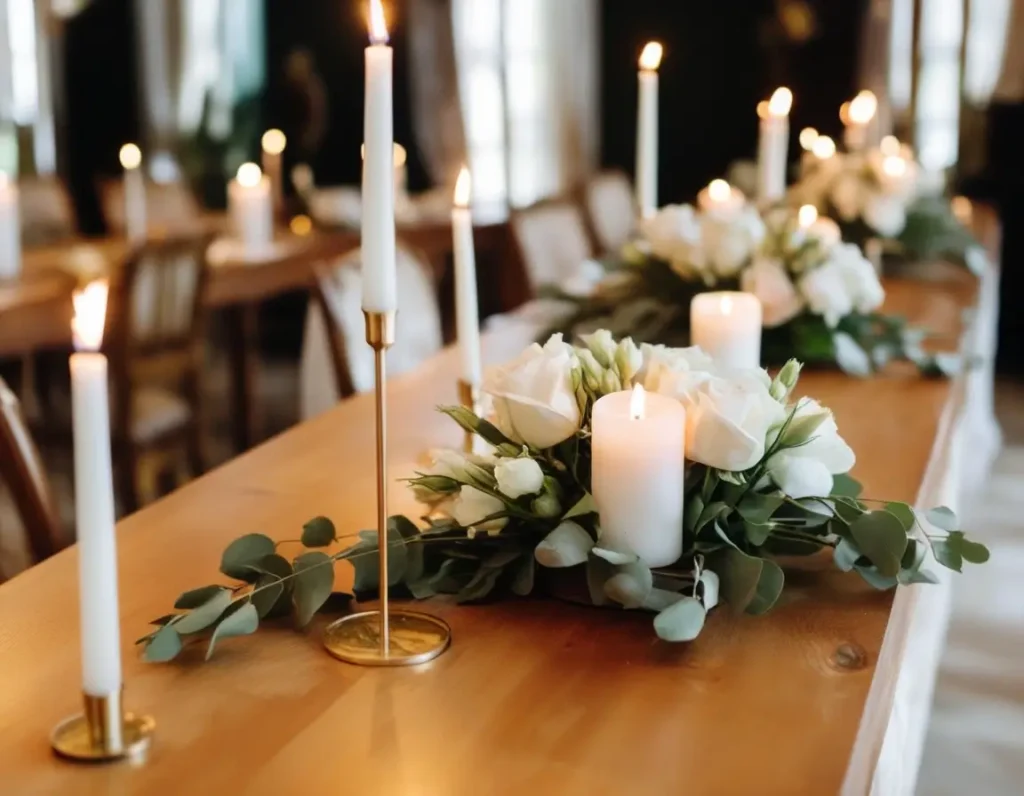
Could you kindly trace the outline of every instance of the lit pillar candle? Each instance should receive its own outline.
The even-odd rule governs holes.
[[[729,220],[741,212],[745,204],[745,198],[742,192],[732,187],[729,183],[722,179],[715,179],[704,189],[698,194],[697,203],[701,211],[719,220]]]
[[[9,179],[6,173],[0,172],[0,279],[16,278],[21,270],[21,257],[19,195],[17,185]]]
[[[472,219],[470,207],[471,181],[470,172],[463,166],[457,182],[452,213],[453,246],[455,270],[457,336],[460,355],[462,379],[470,385],[479,386],[481,378],[480,338],[475,254]]]
[[[845,113],[841,110],[840,116],[845,125],[844,143],[848,151],[859,151],[870,145],[870,129],[877,112],[877,100],[873,92],[864,90],[860,92],[847,106]]]
[[[143,242],[147,236],[147,201],[145,180],[142,165],[142,153],[137,145],[131,143],[123,145],[118,155],[123,168],[124,218],[126,238],[133,243]]]
[[[274,209],[279,212],[283,209],[283,173],[282,158],[287,142],[286,137],[282,131],[277,129],[270,129],[265,132],[261,139],[262,159],[262,170],[270,182],[273,198]]]
[[[363,169],[361,242],[362,250],[362,308],[371,312],[387,312],[396,310],[396,252],[394,206],[393,74],[393,51],[387,44],[388,34],[380,0],[370,0],[370,46],[365,49],[364,165]]]
[[[799,143],[802,150],[800,164],[801,175],[805,174],[813,164],[815,157],[813,152],[815,144],[820,136],[818,130],[812,127],[807,127],[802,129],[799,135]]]
[[[762,324],[762,310],[760,302],[754,294],[738,292],[710,292],[699,294],[692,299],[690,312],[691,342],[711,356],[717,364],[731,368],[760,367],[760,355]]]
[[[686,416],[683,406],[673,398],[644,391],[638,384],[632,392],[617,392],[602,397],[594,404],[592,414],[592,491],[600,519],[600,543],[603,547],[634,552],[648,567],[670,566],[681,557],[683,545],[684,469]]]
[[[637,203],[642,219],[651,217],[657,212],[658,192],[658,138],[659,68],[663,53],[662,44],[650,41],[644,48],[639,60],[638,81],[639,85],[636,166],[636,187]]]
[[[829,160],[836,155],[836,146],[835,142],[831,137],[823,135],[816,137],[811,147],[811,151],[814,157],[820,162]]]
[[[107,300],[107,284],[101,281],[91,283],[74,297],[73,336],[77,352],[70,357],[72,397],[76,520],[79,572],[81,640],[83,691],[90,696],[109,696],[119,691],[122,683],[120,649],[117,561],[109,418],[107,360],[99,351],[102,341]]]
[[[246,250],[258,251],[267,247],[273,241],[273,202],[270,182],[262,173],[259,167],[253,163],[246,163],[239,167],[236,177],[228,186],[229,213],[235,237],[241,241]]]
[[[758,200],[763,203],[774,203],[783,198],[786,190],[789,137],[789,114],[792,104],[792,93],[788,88],[782,87],[774,92],[769,102],[759,107],[760,125],[758,161]]]

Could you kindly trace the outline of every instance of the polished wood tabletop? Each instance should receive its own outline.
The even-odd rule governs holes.
[[[54,723],[79,708],[77,553],[72,547],[0,587],[0,791],[20,794],[339,793],[392,794],[775,794],[819,796],[840,790],[859,731],[878,750],[892,700],[866,700],[874,682],[894,680],[900,658],[877,665],[894,597],[830,569],[791,574],[781,604],[767,617],[734,616],[726,607],[713,612],[700,639],[685,646],[658,642],[648,614],[595,609],[544,599],[512,600],[465,608],[437,599],[424,605],[451,623],[453,647],[433,663],[410,669],[363,669],[337,662],[321,648],[321,619],[303,634],[283,625],[222,644],[209,664],[194,650],[172,665],[140,662],[131,643],[187,589],[223,580],[216,570],[226,543],[247,531],[295,539],[303,522],[319,513],[333,518],[342,533],[371,527],[375,517],[372,398],[363,395],[291,430],[118,524],[121,615],[127,707],[154,715],[158,727],[150,756],[142,766],[76,767],[53,757],[47,740]],[[912,502],[918,494],[955,385],[897,368],[874,380],[854,380],[829,370],[805,374],[800,388],[834,410],[841,431],[858,455],[855,473],[870,494]],[[461,431],[433,412],[436,405],[456,402],[457,353],[449,349],[419,369],[390,382],[390,477],[409,476],[432,447],[460,444]],[[956,335],[973,287],[890,283],[888,307]],[[514,356],[537,330],[512,324],[484,337],[485,358],[494,363]],[[417,512],[411,494],[397,486],[391,492],[391,512]],[[877,751],[853,774],[869,783]],[[342,586],[351,575],[344,564],[337,568]]]

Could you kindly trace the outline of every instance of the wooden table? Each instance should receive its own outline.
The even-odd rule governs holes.
[[[248,531],[295,539],[302,523],[316,514],[330,515],[344,533],[372,526],[374,519],[372,397],[362,395],[276,438],[119,524],[122,627],[128,707],[153,714],[159,724],[151,757],[142,767],[77,768],[52,757],[47,738],[54,723],[79,707],[75,548],[66,551],[0,586],[0,776],[3,791],[20,794],[336,793],[419,794],[779,794],[867,793],[886,731],[905,645],[899,636],[923,586],[906,589],[909,600],[874,591],[856,578],[831,571],[791,574],[780,606],[761,619],[716,610],[696,643],[674,646],[656,641],[648,614],[592,609],[537,598],[463,608],[435,600],[426,606],[452,625],[454,647],[435,662],[415,669],[375,670],[342,665],[322,651],[319,622],[305,635],[283,626],[222,644],[212,662],[200,665],[196,654],[175,665],[145,665],[136,658],[131,642],[186,589],[217,581],[220,553],[230,540]],[[841,431],[858,455],[855,473],[872,495],[913,502],[934,473],[934,450],[944,450],[949,436],[944,417],[956,416],[959,382],[927,381],[899,369],[875,380],[852,380],[832,371],[805,374],[800,388],[834,410]],[[434,405],[456,402],[457,353],[449,349],[415,372],[391,381],[390,475],[409,476],[431,447],[460,444],[462,432],[434,414]],[[891,283],[889,306],[956,334],[973,289]],[[495,363],[516,354],[537,329],[508,326],[484,339],[485,357]],[[415,512],[412,496],[393,489],[391,511]],[[351,570],[338,567],[342,584]]]

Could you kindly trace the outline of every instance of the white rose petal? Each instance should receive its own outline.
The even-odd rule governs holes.
[[[830,411],[826,420],[819,425],[810,439],[800,446],[786,449],[772,456],[768,463],[768,476],[790,497],[797,499],[808,497],[826,497],[832,490],[832,476],[849,472],[855,464],[856,458],[854,452],[840,435],[833,416]],[[816,401],[804,398],[796,410],[795,419],[828,411]]]
[[[744,271],[741,277],[741,286],[744,291],[754,293],[762,304],[763,325],[769,329],[785,323],[800,314],[804,307],[804,302],[793,284],[781,262],[772,258],[757,257],[749,268]]]
[[[494,471],[499,492],[512,499],[516,499],[524,495],[530,495],[539,493],[543,487],[544,475],[539,465],[535,460],[528,458],[504,458],[499,460]]]
[[[799,279],[798,287],[813,313],[823,316],[829,327],[835,327],[841,319],[852,312],[854,308],[853,299],[850,294],[842,265],[833,259],[805,274]]]
[[[866,200],[863,210],[863,216],[865,223],[885,238],[894,238],[902,232],[906,224],[906,210],[905,201],[901,196],[893,194],[873,194]]]
[[[452,517],[464,528],[479,527],[488,530],[499,530],[507,524],[507,518],[500,518],[483,523],[482,521],[504,510],[504,503],[499,499],[473,487],[463,486],[453,504],[451,510]]]
[[[863,180],[859,175],[851,171],[843,171],[832,184],[829,199],[843,221],[854,221],[862,214],[866,198],[866,191]]]
[[[697,401],[683,401],[687,411],[687,432],[686,453],[688,459],[714,468],[731,471],[744,471],[756,465],[764,455],[767,435],[770,428],[784,418],[784,408],[773,398],[763,383],[747,379],[712,378],[697,390]]]
[[[667,261],[688,260],[690,251],[701,247],[701,228],[694,208],[689,205],[670,205],[663,208],[651,218],[644,220],[641,224],[641,234],[655,257]]]

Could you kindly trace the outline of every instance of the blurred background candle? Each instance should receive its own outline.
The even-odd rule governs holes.
[[[75,294],[72,328],[76,351],[70,358],[72,397],[76,519],[79,574],[83,692],[92,696],[109,696],[120,690],[122,683],[120,649],[117,561],[109,418],[107,360],[99,351],[102,341],[107,301],[107,283],[94,282]]]
[[[457,338],[460,355],[462,380],[473,386],[479,386],[481,379],[480,340],[475,251],[471,209],[471,175],[467,168],[463,166],[456,184],[452,217],[453,243],[455,271]]]
[[[871,91],[860,91],[850,103],[845,114],[841,112],[841,117],[845,125],[844,143],[848,151],[860,151],[871,144],[871,128],[877,112],[877,99]]]
[[[682,529],[684,499],[685,409],[676,399],[644,391],[638,384],[632,392],[618,392],[600,398],[592,408],[592,492],[599,511],[601,534],[599,542],[603,547],[634,552],[650,567],[669,566],[681,558],[683,542]]]
[[[21,257],[19,195],[16,183],[10,179],[6,173],[0,171],[0,279],[10,279],[18,276],[21,269]]]
[[[753,294],[738,292],[710,292],[698,294],[691,303],[691,342],[713,357],[717,364],[733,368],[759,367],[762,326],[762,310],[760,302]]]
[[[721,219],[731,218],[737,214],[744,208],[745,198],[742,192],[734,188],[726,181],[722,179],[715,179],[704,189],[699,193],[697,202],[700,210]]]
[[[119,158],[124,171],[123,178],[123,188],[125,207],[125,229],[128,240],[133,243],[143,242],[147,236],[147,201],[145,179],[142,167],[142,152],[136,144],[128,143],[121,147]]]
[[[830,160],[836,153],[836,147],[835,142],[830,136],[818,136],[814,141],[811,148],[813,154],[816,159],[820,161]]]
[[[638,79],[639,85],[636,168],[637,202],[642,219],[653,216],[657,210],[658,200],[658,118],[659,82],[658,69],[662,60],[663,48],[659,42],[649,42],[644,48],[640,57]]]
[[[759,105],[760,127],[758,157],[758,200],[763,203],[773,203],[784,197],[786,189],[789,136],[789,115],[792,105],[792,93],[787,87],[779,87],[773,94],[769,102],[763,106]]]
[[[387,312],[396,310],[396,271],[394,201],[393,79],[393,51],[387,44],[388,34],[380,0],[370,0],[370,45],[365,51],[364,161],[362,191],[362,308],[371,312]]]
[[[269,180],[273,198],[273,204],[275,212],[280,213],[283,209],[284,190],[283,185],[283,168],[282,161],[287,142],[286,135],[279,129],[270,129],[265,132],[261,139],[262,159],[262,170]]]
[[[257,251],[265,248],[273,241],[273,203],[270,183],[255,163],[246,163],[239,167],[236,178],[230,182],[228,194],[230,217],[235,236],[249,250]]]

